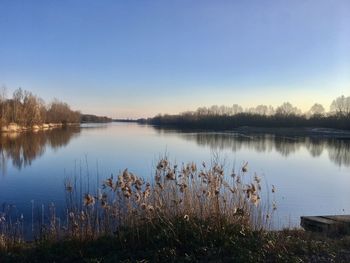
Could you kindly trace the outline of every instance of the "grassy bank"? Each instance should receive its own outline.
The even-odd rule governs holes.
[[[112,236],[105,236],[90,240],[82,240],[69,238],[62,240],[42,240],[36,243],[18,245],[0,253],[0,262],[350,262],[350,239],[345,237],[338,239],[332,239],[298,230],[292,230],[276,232],[242,230],[236,226],[228,226],[224,229],[212,229],[212,223],[193,220],[189,221],[179,218],[174,220],[181,229],[180,233],[174,233],[161,222],[139,228],[139,242],[135,242],[135,238],[132,229],[125,228]],[[150,234],[149,238],[142,238]]]
[[[271,219],[276,208],[274,196],[276,190],[273,186],[262,191],[261,180],[258,176],[249,174],[247,162],[243,164],[238,170],[227,172],[215,158],[210,165],[204,163],[198,167],[194,162],[181,166],[173,165],[165,157],[157,165],[154,178],[148,182],[126,170],[115,176],[111,176],[104,181],[101,187],[79,196],[81,186],[76,177],[65,180],[65,188],[67,204],[66,220],[59,220],[54,209],[49,209],[49,223],[40,225],[34,242],[29,243],[22,240],[21,219],[13,220],[3,214],[0,223],[0,262],[137,262],[274,262],[299,262],[306,261],[323,262],[349,260],[348,248],[350,243],[349,239],[335,240],[320,236],[311,235],[300,230],[271,231]]]

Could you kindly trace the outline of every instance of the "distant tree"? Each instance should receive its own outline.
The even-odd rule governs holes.
[[[40,113],[41,119],[41,123],[45,123],[48,122],[47,115],[47,107],[44,100],[40,98],[38,98],[37,101]]]
[[[265,105],[259,105],[255,108],[255,112],[260,115],[268,115],[268,110],[269,110],[267,106]]]
[[[13,112],[12,121],[18,123],[18,124],[22,124],[24,123],[23,112],[23,108],[22,106],[24,95],[22,88],[18,88],[13,92],[12,107],[13,108],[12,110]]]
[[[323,106],[317,103],[312,106],[309,113],[313,114],[311,118],[307,118],[307,115],[302,115],[300,110],[289,102],[285,102],[275,110],[272,106],[259,105],[253,108],[248,108],[244,113],[241,106],[235,104],[230,107],[220,106],[215,105],[208,108],[204,107],[199,108],[194,112],[190,112],[174,115],[161,115],[145,120],[141,120],[142,123],[149,123],[158,125],[175,126],[182,128],[201,129],[212,129],[216,130],[223,129],[232,129],[243,126],[266,127],[318,127],[344,129],[350,130],[350,126],[349,115],[340,118],[330,115],[325,115]],[[338,104],[338,112],[347,112],[346,104]]]
[[[293,106],[291,103],[287,102],[286,102],[281,105],[282,106],[277,107],[276,111],[276,115],[285,116],[297,115],[301,113],[301,112],[298,108]]]
[[[231,108],[232,110],[232,114],[235,115],[239,113],[242,113],[243,112],[243,108],[239,105],[237,104],[233,104]]]
[[[268,107],[268,111],[267,115],[271,115],[270,116],[275,114],[275,110],[271,105],[269,106]]]
[[[348,97],[346,97],[343,95],[333,100],[333,101],[330,107],[331,114],[332,113],[333,113],[339,116],[346,116],[350,115],[350,96]]]
[[[46,122],[67,123],[76,123],[80,122],[80,112],[71,110],[68,104],[56,100],[47,107],[44,101],[35,95],[28,91],[23,90],[19,88],[14,91],[11,99],[7,99],[6,94],[6,88],[2,87],[0,90],[0,126],[4,126],[11,122],[14,122],[22,126],[31,126],[35,124],[41,124]]]
[[[256,114],[256,108],[254,107],[250,107],[248,108],[247,109],[246,107],[245,112],[251,114]]]
[[[210,115],[219,115],[220,111],[219,106],[217,105],[212,105],[209,110],[210,111]]]
[[[207,107],[199,107],[196,111],[197,115],[204,116],[208,115],[209,113],[209,111]]]
[[[325,112],[325,110],[323,106],[321,104],[315,103],[310,109],[308,113],[308,115],[316,117],[314,116],[323,116]]]
[[[67,123],[75,123],[80,121],[80,114],[81,113],[72,111],[67,103],[60,102],[59,100],[55,99],[51,104],[47,112],[47,118],[49,122],[66,124]]]
[[[1,113],[0,120],[0,125],[6,124],[7,120],[6,115],[7,117],[7,105],[6,103],[7,99],[7,95],[6,97],[7,91],[6,86],[2,86],[0,90],[0,115]]]
[[[40,108],[40,105],[38,101],[38,100],[39,99],[30,92],[26,91],[24,92],[23,103],[23,117],[26,125],[28,126],[32,126],[32,125],[41,123],[42,120]]]
[[[229,107],[225,106],[226,105],[221,105],[219,108],[219,114],[222,115],[230,115],[230,111]]]

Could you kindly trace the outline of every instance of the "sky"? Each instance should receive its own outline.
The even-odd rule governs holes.
[[[130,118],[151,117],[159,113],[175,113],[195,109],[200,106],[241,104],[245,108],[262,104],[277,106],[287,101],[306,111],[316,102],[321,103],[328,109],[332,100],[341,95],[350,96],[350,0],[344,0],[248,0],[236,1],[176,0],[172,1],[106,0],[0,0],[0,87],[6,87],[8,96],[18,87],[31,91],[48,102],[55,98],[66,101],[74,110],[117,118]]]

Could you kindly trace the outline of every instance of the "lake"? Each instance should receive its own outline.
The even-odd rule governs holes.
[[[301,137],[289,137],[266,134],[246,135],[229,132],[184,132],[131,123],[111,123],[109,124],[86,124],[79,128],[59,129],[36,133],[2,134],[0,148],[1,152],[0,201],[4,208],[10,206],[14,214],[23,214],[25,222],[31,222],[33,204],[46,212],[51,202],[64,215],[65,205],[64,182],[66,178],[83,177],[83,191],[94,191],[103,179],[117,174],[127,168],[132,172],[147,179],[153,177],[156,164],[160,157],[167,155],[169,160],[178,164],[194,161],[199,165],[204,161],[209,164],[214,155],[218,155],[228,171],[239,168],[248,161],[248,176],[258,174],[270,190],[273,184],[277,189],[275,196],[277,207],[274,217],[274,224],[277,229],[286,226],[299,226],[300,215],[350,214],[350,140]]]

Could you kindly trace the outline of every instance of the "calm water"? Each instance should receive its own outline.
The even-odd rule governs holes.
[[[276,197],[278,207],[275,219],[277,227],[299,225],[299,216],[304,215],[331,214],[350,214],[350,140],[340,140],[282,137],[267,135],[248,136],[230,133],[186,133],[173,130],[164,130],[133,124],[114,123],[105,125],[86,125],[80,128],[64,130],[54,130],[35,134],[29,133],[14,135],[2,135],[0,146],[1,155],[0,194],[0,204],[15,204],[13,211],[17,211],[30,221],[31,215],[31,201],[41,207],[54,202],[58,210],[64,211],[64,179],[75,175],[84,177],[84,191],[97,185],[97,178],[101,180],[126,168],[133,172],[146,178],[153,176],[155,164],[160,157],[167,153],[169,159],[178,163],[193,161],[200,163],[204,161],[209,162],[214,153],[218,153],[228,169],[237,168],[248,160],[249,166],[249,174],[257,173],[270,185],[274,184],[278,189]]]

